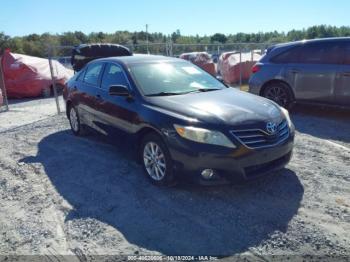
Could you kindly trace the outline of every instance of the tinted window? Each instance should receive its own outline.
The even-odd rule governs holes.
[[[337,64],[341,62],[340,59],[341,50],[339,44],[335,43],[311,43],[313,44],[308,44],[301,48],[299,56],[299,63],[314,64]]]
[[[122,68],[114,64],[107,64],[107,65],[102,78],[101,88],[108,90],[110,86],[115,85],[122,85],[127,86],[127,81],[126,79]]]
[[[345,43],[344,48],[344,64],[349,65],[350,65],[350,43]]]
[[[102,67],[103,64],[101,63],[97,64],[94,64],[90,65],[86,71],[84,78],[84,82],[95,85],[98,85],[98,80]]]
[[[298,58],[300,47],[293,47],[282,53],[276,56],[271,59],[271,62],[276,63],[296,63],[298,62]]]
[[[82,71],[81,70],[78,74],[77,72],[78,76],[76,77],[76,81],[82,81],[85,73],[85,70]]]

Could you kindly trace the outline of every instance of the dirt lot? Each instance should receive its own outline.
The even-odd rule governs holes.
[[[123,254],[210,255],[233,256],[251,255],[253,259],[270,259],[269,255],[303,255],[332,256],[346,260],[350,255],[350,115],[346,112],[298,107],[292,115],[297,129],[294,157],[287,168],[268,178],[245,185],[206,187],[183,184],[173,188],[157,188],[148,183],[127,145],[121,143],[107,144],[104,138],[95,135],[82,138],[73,137],[64,116],[52,116],[32,123],[19,126],[15,124],[0,131],[0,254],[5,255],[45,254],[55,256],[59,260],[69,260],[65,255],[75,255],[69,259],[86,260],[95,255],[118,255]],[[0,123],[6,119],[5,113],[0,113]]]

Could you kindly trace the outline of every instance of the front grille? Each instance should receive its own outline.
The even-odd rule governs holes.
[[[289,129],[287,121],[283,120],[278,126],[275,134],[268,134],[267,132],[260,129],[253,129],[235,130],[231,130],[231,134],[243,144],[249,148],[253,148],[254,149],[274,146],[281,143],[289,137]]]

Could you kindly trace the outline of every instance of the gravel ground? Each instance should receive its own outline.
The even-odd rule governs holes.
[[[154,255],[158,254],[173,255],[223,255],[225,260],[249,255],[254,259],[280,259],[282,254],[294,258],[298,256],[328,256],[346,260],[350,252],[350,113],[299,107],[293,112],[293,120],[297,129],[295,148],[293,159],[288,166],[271,177],[243,185],[204,187],[182,184],[172,188],[158,188],[149,184],[128,146],[118,142],[111,144],[97,134],[81,138],[72,136],[65,116],[53,116],[30,124],[3,129],[0,133],[1,148],[0,155],[0,255],[22,255],[35,254],[53,256],[57,260],[66,260],[70,254],[69,260],[93,260],[95,255]]]
[[[14,128],[25,124],[29,124],[46,118],[49,116],[57,115],[57,107],[54,98],[40,98],[38,99],[16,99],[10,100],[9,106],[10,110],[7,112],[0,112],[0,132],[6,130]],[[61,95],[59,98],[60,111],[64,110],[64,101]]]

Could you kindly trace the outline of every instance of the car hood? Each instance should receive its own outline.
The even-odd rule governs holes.
[[[193,93],[182,95],[168,96],[148,97],[148,101],[154,106],[167,111],[185,116],[194,119],[208,123],[217,124],[237,125],[250,124],[262,121],[280,121],[283,117],[281,110],[276,104],[271,101],[264,98],[231,88],[221,90],[197,93]]]

